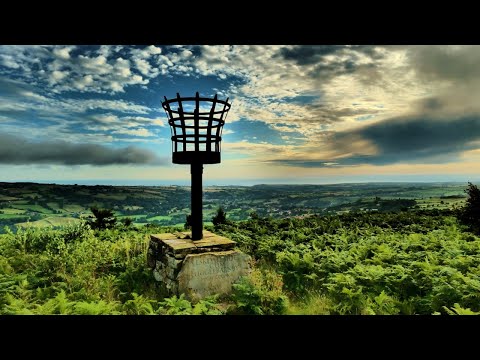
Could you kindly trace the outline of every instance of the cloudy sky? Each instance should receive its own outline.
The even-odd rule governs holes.
[[[221,165],[205,165],[204,179],[207,184],[314,183],[381,181],[479,181],[480,172],[480,46],[338,46],[334,45],[214,46],[117,46],[50,46],[0,46],[0,181],[29,181],[73,183],[132,184],[185,184],[189,182],[189,167],[171,164],[170,132],[165,114],[160,103],[164,96],[193,96],[197,90],[203,96],[229,97],[233,102],[224,130]]]

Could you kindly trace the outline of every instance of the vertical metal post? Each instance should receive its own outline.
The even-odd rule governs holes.
[[[192,236],[192,240],[201,240],[203,237],[203,220],[202,197],[202,184],[203,164],[195,162],[191,164],[191,216]]]

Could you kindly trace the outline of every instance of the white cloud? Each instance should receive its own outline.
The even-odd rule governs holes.
[[[52,85],[54,85],[60,82],[68,76],[68,71],[61,71],[55,70],[50,74],[49,83]]]
[[[138,72],[133,71],[130,59],[123,58],[118,54],[124,48],[120,46],[101,46],[95,53],[87,52],[79,53],[73,51],[78,48],[74,46],[0,46],[0,65],[7,69],[19,69],[23,71],[18,74],[31,84],[37,84],[44,82],[49,86],[52,92],[57,93],[72,91],[104,93],[113,93],[124,92],[126,87],[134,85],[145,85],[149,83],[149,79],[144,79],[143,76],[154,77],[160,73],[160,69],[150,68],[148,62],[140,62]],[[140,50],[140,56],[151,54],[160,54],[160,48],[150,46]]]
[[[154,77],[158,76],[159,72],[158,68],[153,68],[148,61],[147,61],[143,59],[136,58],[138,59],[134,59],[135,64],[137,69],[144,75],[148,77]]]
[[[62,47],[54,48],[53,50],[53,54],[58,58],[63,59],[61,60],[66,60],[70,59],[70,52],[76,47],[72,46],[67,46],[67,47],[60,48]]]
[[[20,65],[14,60],[13,56],[10,55],[0,54],[0,61],[1,65],[5,66],[9,68],[16,69],[20,68]]]
[[[100,114],[96,115],[93,115],[92,118],[101,123],[106,124],[116,123],[120,120],[119,119],[116,115],[110,114]]]
[[[163,119],[135,116],[125,116],[120,119],[120,122],[121,120],[123,126],[132,127],[133,127],[141,125],[146,126],[158,126],[163,127],[167,125],[167,121]]]
[[[123,100],[112,100],[92,99],[78,100],[68,99],[64,99],[59,106],[66,108],[70,111],[80,113],[90,110],[99,109],[106,110],[119,111],[127,113],[132,113],[145,114],[149,113],[152,109],[146,106]]]
[[[140,58],[147,59],[154,55],[158,55],[162,53],[162,49],[153,45],[151,45],[142,49],[136,48],[130,50],[131,55],[132,54],[134,58]]]
[[[125,129],[117,130],[112,133],[116,134],[120,134],[133,136],[142,137],[152,137],[156,135],[154,134],[147,129],[143,128],[139,128],[137,129]]]

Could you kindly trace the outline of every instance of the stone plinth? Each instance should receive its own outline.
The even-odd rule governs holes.
[[[232,284],[242,276],[247,275],[250,269],[249,263],[250,257],[235,248],[235,242],[227,238],[212,233],[208,231],[203,231],[203,239],[198,241],[191,241],[189,232],[183,232],[151,235],[150,245],[148,252],[148,264],[153,270],[154,277],[159,282],[169,295],[179,295],[183,293],[190,301],[197,301],[207,296],[217,294],[221,295],[228,294],[232,289]]]

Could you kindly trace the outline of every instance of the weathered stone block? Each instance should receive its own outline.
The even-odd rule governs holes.
[[[232,289],[232,285],[239,277],[247,274],[249,270],[249,256],[237,250],[234,250],[235,242],[227,238],[212,233],[204,230],[204,239],[197,241],[192,241],[188,232],[183,232],[151,235],[151,240],[147,255],[147,263],[153,270],[153,275],[168,295],[176,295],[185,294],[187,298],[193,301],[197,301],[207,296],[217,294],[228,294]]]
[[[197,301],[207,296],[218,294],[227,294],[231,292],[233,283],[241,277],[248,274],[250,257],[247,255],[237,250],[230,250],[228,251],[221,251],[187,255],[183,263],[182,268],[177,278],[178,282],[178,289],[179,293],[184,293],[187,298],[193,301]]]

